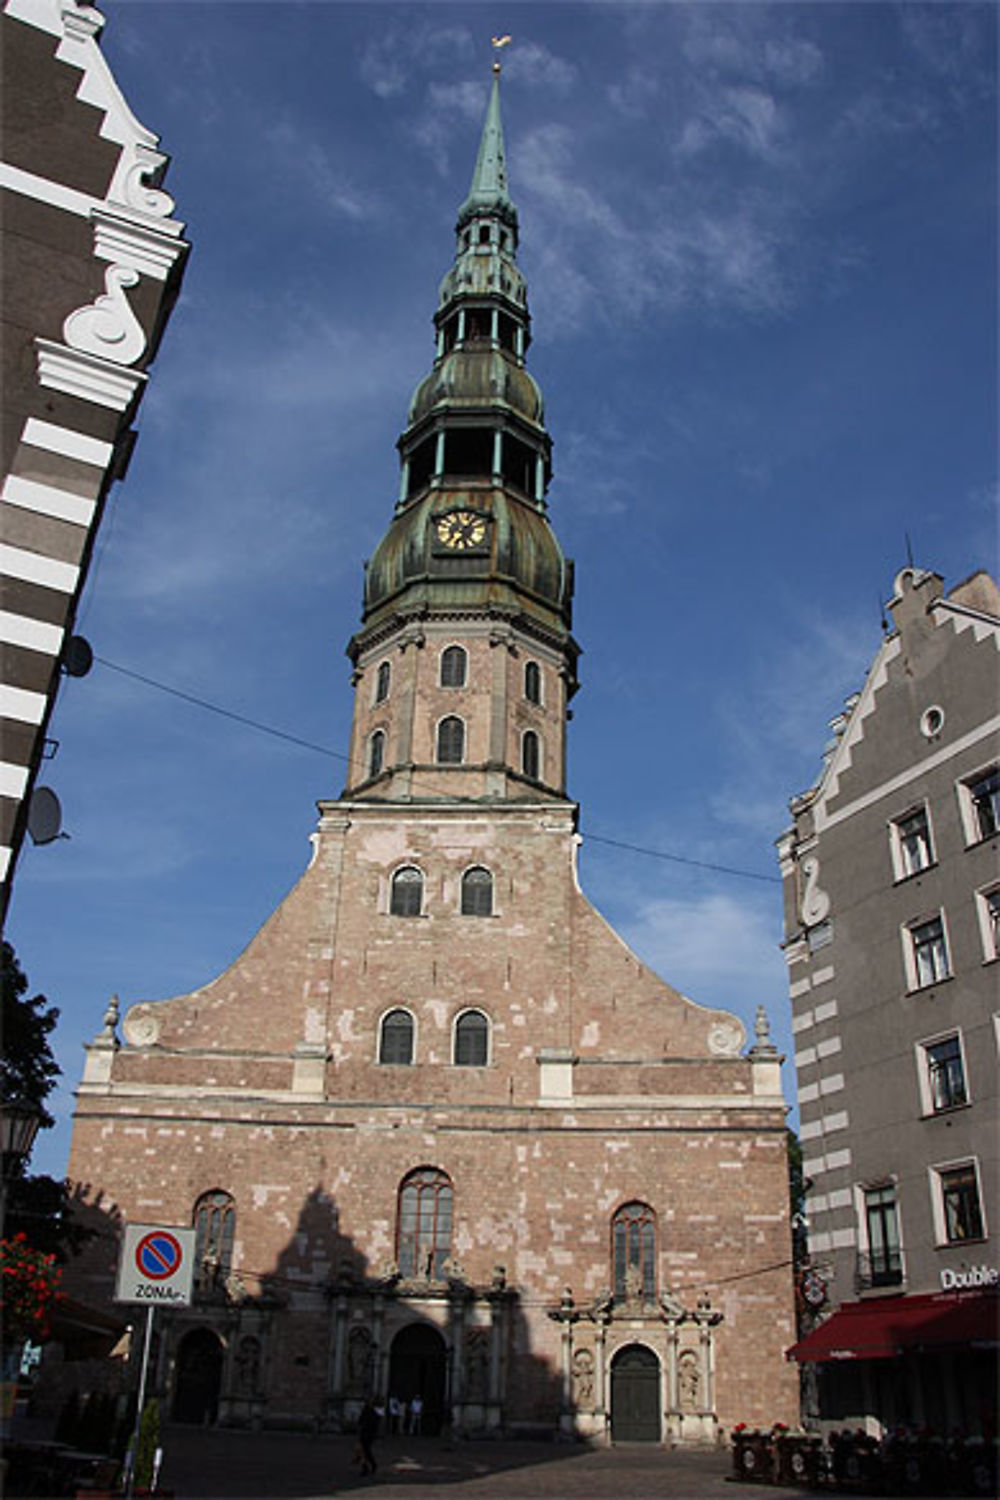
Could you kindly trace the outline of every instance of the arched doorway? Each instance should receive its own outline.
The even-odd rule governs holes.
[[[659,1442],[661,1437],[660,1365],[656,1355],[647,1347],[632,1343],[618,1351],[611,1364],[611,1426],[612,1440],[617,1442],[636,1441]]]
[[[426,1324],[414,1323],[402,1329],[393,1340],[390,1356],[388,1393],[406,1402],[408,1411],[413,1396],[419,1395],[423,1402],[422,1433],[434,1435],[440,1431],[446,1416],[446,1400],[447,1354],[444,1339],[436,1329]]]
[[[223,1346],[218,1336],[207,1328],[200,1328],[187,1333],[181,1341],[178,1352],[172,1417],[177,1422],[211,1426],[217,1419],[223,1364]]]

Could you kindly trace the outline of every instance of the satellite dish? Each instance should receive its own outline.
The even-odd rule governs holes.
[[[58,797],[51,789],[43,786],[34,788],[28,810],[28,831],[35,845],[42,845],[50,843],[61,837],[61,808]]]
[[[62,667],[68,676],[80,678],[86,676],[91,669],[93,662],[93,651],[88,641],[83,636],[75,635],[67,639],[62,656]]]

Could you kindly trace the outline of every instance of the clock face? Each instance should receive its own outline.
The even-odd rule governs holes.
[[[454,551],[463,551],[479,547],[485,539],[487,523],[486,518],[480,513],[467,510],[458,510],[436,517],[436,535],[441,544]]]

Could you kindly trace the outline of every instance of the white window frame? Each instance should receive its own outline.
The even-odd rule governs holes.
[[[952,977],[951,946],[944,908],[929,912],[907,922],[901,929],[905,972],[908,992],[928,990]],[[943,973],[925,981],[920,977],[914,935],[916,931],[934,921],[940,921],[942,941],[944,949],[945,969]]]
[[[375,1063],[381,1067],[406,1067],[415,1065],[417,1059],[418,1021],[416,1015],[408,1005],[400,1003],[395,1003],[386,1007],[379,1017],[375,1039]],[[412,1041],[411,1058],[409,1064],[383,1062],[381,1056],[382,1051],[383,1029],[386,1019],[397,1012],[405,1012],[410,1018],[412,1025]]]
[[[522,694],[525,701],[536,707],[543,707],[545,702],[545,675],[540,661],[536,658],[531,658],[524,662],[522,677]],[[538,696],[536,700],[529,697],[527,690],[527,681],[528,669],[531,665],[536,668],[538,676]]]
[[[983,961],[987,964],[1000,958],[1000,923],[996,932],[990,919],[990,903],[991,897],[1000,903],[1000,882],[994,882],[975,892],[976,911],[983,951]]]
[[[980,831],[972,797],[972,786],[998,770],[998,763],[993,761],[966,775],[956,782],[956,788],[966,847],[972,847],[997,836],[996,833],[983,835]]]
[[[482,1006],[472,1005],[464,1007],[453,1016],[451,1030],[451,1051],[450,1058],[452,1066],[464,1069],[472,1069],[491,1066],[493,1059],[493,1023],[491,1018]],[[459,1022],[467,1015],[480,1015],[486,1021],[486,1056],[483,1063],[470,1064],[457,1062],[457,1039]]]
[[[383,657],[374,668],[372,679],[372,694],[371,703],[372,707],[376,707],[389,700],[392,690],[392,664],[388,657]],[[379,697],[379,679],[383,668],[387,668],[387,690],[383,696]]]
[[[889,821],[890,848],[895,880],[899,882],[913,878],[931,868],[936,862],[935,843],[929,808],[926,802],[922,801],[911,806]],[[901,826],[919,814],[923,814],[926,830],[927,863],[909,869],[905,842]]]
[[[975,1155],[928,1166],[935,1239],[937,1248],[952,1248],[969,1244],[979,1244],[988,1240],[989,1234],[979,1161]],[[946,1174],[969,1167],[973,1168],[979,1205],[982,1235],[968,1240],[952,1240],[947,1237],[944,1203],[944,1189],[943,1178]]]
[[[469,740],[468,723],[463,715],[450,712],[440,716],[434,726],[433,764],[437,767],[444,767],[468,764],[469,752]],[[462,724],[462,754],[459,760],[445,760],[439,759],[440,740],[440,727],[447,720],[456,720]]]
[[[544,740],[542,734],[536,729],[531,726],[522,731],[520,739],[520,760],[519,769],[522,775],[528,779],[539,783],[543,782],[545,766]],[[525,741],[529,734],[534,736],[537,746],[538,765],[535,775],[531,776],[524,767],[525,755]]]
[[[948,1030],[921,1040],[915,1044],[915,1048],[922,1113],[922,1117],[931,1117],[950,1113],[954,1110],[967,1107],[972,1101],[969,1085],[969,1074],[961,1028],[953,1027]],[[954,1038],[958,1043],[964,1088],[966,1097],[962,1103],[946,1105],[938,1109],[935,1105],[931,1077],[929,1050]]]
[[[898,1252],[900,1259],[901,1284],[905,1283],[906,1276],[905,1243],[898,1177],[892,1175],[882,1179],[853,1184],[856,1228],[856,1247],[858,1254],[871,1258],[871,1248],[867,1207],[867,1197],[869,1193],[891,1188],[893,1193]]]
[[[413,869],[419,873],[421,878],[421,894],[420,909],[416,916],[421,917],[426,916],[426,908],[428,884],[426,873],[413,859],[403,861],[391,871],[386,886],[386,914],[401,920],[413,920],[415,917],[393,912],[392,903],[394,884],[397,876],[404,870]]]
[[[366,747],[366,778],[370,779],[381,774],[386,768],[386,754],[388,742],[388,737],[385,729],[379,725],[369,734]],[[381,737],[382,745],[380,764],[377,770],[372,767],[373,751],[374,745],[377,737]]]
[[[469,649],[459,641],[450,641],[441,647],[438,659],[438,686],[448,691],[462,691],[468,687],[470,671]],[[444,683],[443,678],[443,664],[446,653],[454,648],[462,652],[464,660],[464,672],[462,684]]]

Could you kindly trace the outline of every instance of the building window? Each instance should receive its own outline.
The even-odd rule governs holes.
[[[642,1202],[630,1202],[617,1210],[612,1223],[612,1247],[614,1296],[616,1301],[633,1300],[640,1297],[647,1302],[655,1297],[656,1283],[655,1265],[656,1257],[656,1241],[655,1218],[650,1207]]]
[[[462,878],[461,897],[461,915],[490,917],[493,911],[493,878],[490,871],[480,866],[465,871]]]
[[[467,654],[464,648],[457,645],[448,646],[442,653],[440,660],[440,686],[464,688],[467,681]]]
[[[949,977],[950,969],[943,919],[938,916],[914,924],[906,929],[906,957],[909,988],[916,989],[928,987]]]
[[[884,1287],[902,1284],[903,1279],[897,1203],[895,1185],[889,1184],[864,1190],[864,1213],[867,1250],[860,1255],[857,1280],[859,1289]]]
[[[531,704],[541,704],[541,671],[537,662],[530,661],[525,664],[524,675],[524,696]]]
[[[894,866],[897,879],[905,879],[928,868],[933,860],[929,819],[925,807],[920,807],[912,810],[891,824]]]
[[[386,737],[384,731],[378,730],[372,734],[369,743],[369,755],[368,776],[373,777],[379,775],[382,770],[384,762],[385,741]]]
[[[378,704],[388,700],[390,685],[391,668],[389,661],[382,661],[379,666],[376,677],[375,697],[374,702]]]
[[[940,1242],[950,1244],[985,1238],[977,1169],[973,1161],[934,1170],[937,1188],[935,1208]]]
[[[415,867],[403,867],[395,872],[392,878],[390,900],[390,914],[405,917],[419,917],[422,911],[423,893],[423,877],[421,871]]]
[[[465,724],[458,716],[448,716],[440,721],[437,732],[436,761],[440,764],[460,764],[464,761],[465,739]]]
[[[478,1067],[485,1066],[488,1060],[489,1024],[486,1016],[480,1011],[465,1011],[455,1022],[453,1059],[456,1066],[469,1066]]]
[[[1000,957],[1000,886],[976,893],[976,904],[983,949],[984,961],[989,962]]]
[[[538,781],[540,773],[540,746],[539,737],[535,731],[527,730],[522,737],[522,771],[525,776]]]
[[[423,1168],[409,1174],[403,1181],[399,1192],[396,1258],[401,1277],[407,1279],[443,1280],[444,1266],[450,1254],[453,1196],[452,1186],[445,1173],[433,1168]]]
[[[194,1205],[193,1224],[196,1232],[195,1259],[196,1273],[202,1286],[213,1285],[229,1274],[232,1268],[232,1257],[235,1229],[235,1202],[231,1195],[221,1190],[214,1190],[201,1196]]]
[[[1000,829],[1000,767],[994,765],[959,784],[959,792],[967,843],[973,844],[994,836]]]
[[[379,1063],[389,1065],[409,1065],[413,1063],[414,1049],[414,1023],[412,1015],[404,1009],[398,1008],[389,1012],[383,1017],[380,1030],[379,1053]]]
[[[936,1113],[962,1106],[968,1103],[963,1055],[960,1038],[957,1033],[921,1045],[926,1086],[925,1109],[930,1113]]]

